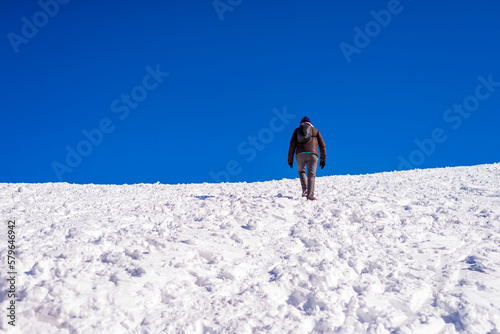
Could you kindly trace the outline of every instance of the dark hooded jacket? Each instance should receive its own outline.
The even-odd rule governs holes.
[[[297,138],[297,134],[300,128],[299,126],[294,132],[291,139],[289,148],[288,157],[288,163],[293,163],[294,154],[296,153],[298,154],[304,152],[310,152],[318,156],[318,145],[320,150],[320,161],[326,161],[326,150],[325,143],[318,129],[312,127],[312,134],[311,139],[307,142],[302,144],[298,142]]]

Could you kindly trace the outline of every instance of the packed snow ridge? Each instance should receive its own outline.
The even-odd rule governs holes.
[[[298,179],[253,183],[167,185],[159,184],[115,185],[31,184],[0,184],[0,214],[5,231],[1,232],[0,332],[18,333],[426,333],[500,333],[500,164],[408,171],[354,176],[317,177],[316,202],[302,198]],[[18,275],[16,283],[16,328],[8,324],[7,238],[7,220],[16,221]]]

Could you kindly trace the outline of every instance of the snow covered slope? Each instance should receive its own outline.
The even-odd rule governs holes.
[[[306,201],[300,196],[299,180],[285,180],[259,183],[167,185],[159,184],[121,185],[19,184],[0,184],[0,217],[2,221],[0,296],[0,332],[47,333],[331,333],[500,333],[500,164],[479,166],[410,171],[356,176],[334,176],[317,178],[317,202]],[[6,225],[9,219],[17,219],[18,275],[17,327],[13,329],[7,323]]]

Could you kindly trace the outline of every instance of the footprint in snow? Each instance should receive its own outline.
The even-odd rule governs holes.
[[[126,271],[133,277],[140,277],[147,272],[142,268],[140,267],[136,268],[128,268]]]
[[[249,230],[255,230],[257,227],[257,222],[252,220],[250,220],[246,225],[240,226],[244,229]]]
[[[68,234],[65,236],[68,240],[70,238],[74,238],[77,233],[77,229],[75,228],[71,228],[68,230]]]
[[[475,256],[468,256],[464,262],[470,265],[467,269],[473,271],[484,273],[486,268],[481,264],[479,259]]]

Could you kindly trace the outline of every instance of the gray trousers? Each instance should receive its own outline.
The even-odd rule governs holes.
[[[300,154],[296,154],[296,158],[298,169],[299,176],[301,185],[303,190],[307,189],[307,198],[311,198],[314,197],[315,179],[316,170],[317,168],[318,156],[314,154],[302,153],[298,153]],[[307,178],[306,175],[306,165],[307,167]]]

